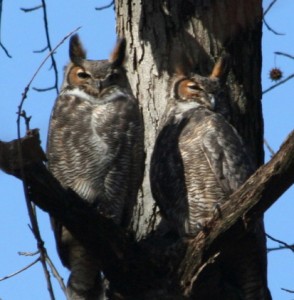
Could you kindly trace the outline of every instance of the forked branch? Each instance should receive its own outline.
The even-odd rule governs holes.
[[[221,242],[220,235],[229,230],[233,230],[241,218],[246,223],[246,227],[250,225],[251,221],[255,221],[259,217],[294,183],[294,132],[293,130],[279,150],[268,163],[262,166],[235,192],[228,199],[221,209],[222,218],[216,217],[211,220],[208,225],[211,231],[207,234],[200,232],[189,246],[186,256],[182,261],[181,270],[181,275],[183,287],[188,295],[192,289],[192,279],[194,275],[204,262],[202,260],[205,252],[212,247],[217,249]]]
[[[86,246],[99,256],[103,262],[103,270],[108,278],[113,282],[120,283],[118,289],[124,289],[128,278],[140,277],[140,281],[144,280],[156,272],[156,266],[161,264],[155,258],[150,259],[142,247],[138,247],[129,235],[110,220],[96,212],[78,197],[74,192],[63,189],[57,181],[48,171],[43,163],[43,158],[37,131],[32,131],[36,134],[22,139],[23,153],[23,159],[28,187],[32,201],[42,209],[48,212],[62,223]],[[236,227],[241,218],[248,226],[270,207],[294,182],[294,130],[271,160],[271,161],[259,168],[229,199],[221,209],[222,217],[215,217],[209,224],[210,231],[205,233],[201,232],[188,244],[188,248],[182,260],[179,271],[184,292],[187,296],[192,289],[193,281],[197,279],[197,270],[201,269],[204,263],[203,258],[203,253],[211,248],[216,248],[221,242],[223,234]],[[17,160],[17,144],[15,140],[9,143],[0,142],[0,157],[5,158],[0,160],[0,168],[11,175],[18,176],[20,167]]]

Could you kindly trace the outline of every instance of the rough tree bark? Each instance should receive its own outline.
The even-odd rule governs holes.
[[[168,238],[156,235],[156,227],[159,217],[154,206],[149,185],[149,163],[157,129],[169,95],[169,79],[174,70],[177,49],[182,48],[195,65],[195,70],[202,75],[209,74],[214,62],[224,51],[231,56],[231,67],[228,79],[231,109],[231,120],[245,141],[258,168],[263,162],[263,124],[261,106],[261,87],[260,82],[261,60],[261,37],[262,5],[261,0],[184,0],[116,0],[117,28],[119,35],[123,35],[127,38],[129,58],[127,62],[128,76],[135,95],[140,101],[145,123],[146,173],[140,199],[134,219],[135,236],[123,231],[109,220],[93,211],[75,193],[64,190],[46,169],[43,163],[44,156],[39,146],[38,136],[36,132],[21,140],[23,159],[19,161],[18,151],[19,145],[17,141],[6,143],[0,142],[0,168],[15,176],[20,177],[19,166],[24,165],[27,184],[31,200],[62,223],[86,246],[102,259],[104,273],[111,282],[112,299],[188,299],[198,274],[213,260],[214,255],[207,259],[210,254],[215,254],[219,245],[233,236],[230,232],[238,229],[240,216],[244,217],[250,227],[250,219],[256,219],[294,182],[294,137],[292,133],[287,142],[269,164],[262,167],[237,191],[232,195],[223,210],[223,218],[211,220],[211,231],[205,235],[201,232],[191,241],[172,241]],[[273,191],[274,183],[279,187]]]
[[[128,76],[135,95],[141,103],[145,125],[145,146],[147,155],[146,166],[146,172],[139,209],[140,220],[137,228],[138,236],[144,236],[153,229],[155,212],[149,185],[149,163],[157,129],[169,95],[169,80],[179,59],[176,52],[183,51],[195,65],[195,70],[202,75],[209,74],[216,59],[224,52],[229,53],[231,60],[231,69],[229,74],[228,83],[230,97],[231,121],[245,141],[252,156],[253,161],[258,168],[263,162],[264,157],[263,146],[263,123],[261,105],[261,54],[262,0],[233,0],[213,1],[191,0],[182,1],[164,0],[116,0],[116,6],[117,28],[118,34],[127,37],[129,59],[127,62]]]

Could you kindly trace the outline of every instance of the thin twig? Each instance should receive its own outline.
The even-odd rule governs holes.
[[[30,121],[32,117],[30,116],[28,117],[25,111],[26,110],[22,110],[20,116],[20,117],[24,118],[25,121],[26,131],[29,131],[30,129]]]
[[[21,163],[21,175],[26,204],[31,224],[31,228],[37,243],[38,250],[40,251],[40,256],[39,260],[41,261],[45,275],[47,283],[47,287],[51,298],[53,300],[55,299],[49,273],[47,268],[46,259],[48,257],[46,249],[40,233],[36,216],[35,211],[30,199],[30,195],[27,183],[24,169],[23,164],[23,153],[22,155],[20,140],[21,142],[20,121],[23,109],[23,105],[30,87],[33,81],[42,67],[55,50],[71,35],[79,29],[78,27],[77,29],[71,32],[62,39],[55,48],[51,50],[44,60],[42,62],[24,90],[20,103],[18,107],[17,127],[18,147],[19,160]]]
[[[267,28],[270,31],[277,35],[285,35],[281,33],[279,33],[276,31],[271,27],[269,25],[266,21],[264,17],[265,17],[265,16],[270,10],[277,1],[278,0],[273,0],[269,5],[264,11],[263,16],[263,20],[264,24]]]
[[[277,55],[285,56],[289,58],[294,59],[294,56],[291,55],[283,52],[277,52],[279,51],[275,52],[273,52]]]
[[[36,71],[27,85],[24,90],[21,101],[19,107],[19,114],[22,110],[22,107],[25,100],[28,92],[32,83],[41,69],[53,52],[57,49],[73,34],[81,28],[82,27],[79,27],[74,30],[66,35],[47,55],[43,61],[41,63]],[[20,138],[20,135],[19,136]]]
[[[269,5],[264,11],[263,16],[265,16],[277,1],[278,0],[273,0]]]
[[[275,154],[275,152],[270,146],[266,139],[264,137],[264,143],[267,148],[271,154],[271,156],[274,156]]]
[[[43,15],[45,31],[47,43],[47,46],[41,50],[35,51],[33,52],[36,53],[41,53],[45,51],[48,48],[51,54],[51,59],[52,65],[54,72],[55,77],[54,88],[52,89],[55,89],[57,94],[59,93],[58,84],[58,74],[57,65],[54,56],[54,51],[52,51],[51,43],[49,33],[48,22],[47,13],[46,4],[45,0],[42,0],[42,4],[33,8],[27,9],[22,8],[21,10],[25,12],[30,12],[38,9],[41,8],[43,9]],[[37,91],[39,90],[37,89],[36,89]]]
[[[286,35],[284,33],[280,33],[276,31],[271,27],[269,25],[266,21],[264,17],[263,19],[264,25],[266,26],[268,30],[272,32],[276,35]]]
[[[294,73],[290,75],[286,78],[273,85],[262,92],[262,94],[264,94],[275,88],[291,79],[294,77]]]
[[[214,263],[216,259],[220,254],[221,253],[217,252],[211,257],[202,265],[200,266],[195,275],[191,278],[190,285],[185,288],[185,290],[184,294],[188,296],[190,294],[193,287],[193,285],[196,280],[201,272],[210,264]]]
[[[53,275],[57,280],[60,286],[64,293],[66,293],[66,287],[64,283],[63,279],[60,275],[52,261],[48,255],[46,258],[47,263],[49,266],[51,270]]]
[[[53,287],[50,278],[50,274],[47,267],[46,260],[47,255],[47,251],[44,245],[44,241],[42,239],[35,210],[35,205],[31,202],[29,190],[28,186],[26,183],[25,174],[23,166],[21,166],[21,176],[23,180],[23,184],[26,203],[30,221],[31,225],[29,223],[29,228],[30,228],[37,242],[37,246],[40,253],[39,260],[41,262],[44,274],[46,279],[48,292],[49,292],[50,298],[51,300],[55,300],[54,292],[53,291]],[[18,139],[19,143],[19,158],[22,165],[23,160],[21,155],[22,155],[21,151],[20,138]]]
[[[41,257],[40,255],[42,265],[46,280],[47,284],[47,289],[49,293],[52,300],[55,300],[54,292],[53,291],[53,287],[51,281],[50,274],[48,270],[47,263],[48,254],[46,248],[44,247],[44,243],[41,243],[40,246],[38,242],[38,247],[40,250]],[[36,238],[37,240],[37,235]]]
[[[284,246],[281,246],[277,247],[267,248],[267,252],[269,253],[270,252],[276,251],[289,249],[289,247]],[[294,243],[293,245],[289,245],[292,249],[290,250],[294,249]]]
[[[32,252],[18,252],[19,255],[24,256],[34,256],[38,254],[39,254],[39,249],[38,251]]]
[[[5,53],[7,57],[12,58],[12,56],[11,56],[6,48],[1,41],[1,30],[2,18],[2,14],[3,0],[0,0],[0,46],[3,50]]]
[[[94,10],[100,10],[98,11],[106,9],[112,6],[113,4],[114,6],[114,0],[112,1],[108,4],[104,6],[94,8],[96,9]]]
[[[38,92],[46,92],[52,90],[56,88],[55,86],[51,86],[53,87],[43,88],[39,88],[33,87],[33,91],[34,90]]]
[[[34,50],[33,53],[41,53],[45,52],[48,48],[48,45],[45,45],[47,46],[42,49],[38,50]]]
[[[0,42],[0,46],[8,57],[11,58],[13,57],[9,54],[9,52],[8,51],[2,43],[3,42]]]
[[[25,267],[11,274],[4,277],[0,278],[0,281],[3,281],[10,278],[15,276],[28,269],[34,265],[38,262],[40,261],[40,257],[37,258],[37,259]]]
[[[294,293],[294,291],[293,290],[285,289],[286,288],[282,288],[280,289],[289,293]]]
[[[32,8],[20,8],[22,11],[26,13],[34,11],[40,9],[42,6],[42,4],[41,4],[37,6]]]
[[[45,0],[42,0],[43,14],[45,30],[47,43],[48,48],[51,54],[51,60],[55,76],[55,82],[53,86],[56,91],[57,95],[59,93],[58,84],[58,74],[57,65],[54,56],[54,51],[52,51],[51,43],[49,33],[48,22],[47,13],[46,4]]]
[[[293,252],[294,252],[294,248],[293,245],[289,245],[286,243],[273,237],[268,234],[266,234],[267,238],[271,239],[273,241],[278,243],[282,245],[286,248],[292,251]]]

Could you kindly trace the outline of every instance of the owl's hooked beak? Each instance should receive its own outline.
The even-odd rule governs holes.
[[[211,107],[212,110],[214,110],[216,105],[215,96],[212,94],[208,94],[209,96],[209,100]]]
[[[96,87],[99,91],[100,93],[102,89],[102,84],[101,80],[96,80],[95,84],[96,82]]]

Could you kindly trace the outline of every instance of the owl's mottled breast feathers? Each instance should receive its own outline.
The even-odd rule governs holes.
[[[120,226],[128,227],[132,216],[133,208],[136,203],[138,190],[142,182],[144,170],[144,129],[138,101],[133,97],[123,64],[125,54],[126,42],[124,38],[119,40],[109,60],[87,60],[85,52],[77,35],[70,39],[70,62],[65,69],[63,82],[60,94],[55,103],[51,116],[47,148],[48,168],[64,187],[77,193],[84,201],[91,203],[92,207],[111,219]],[[101,289],[101,285],[95,287],[94,277],[100,276],[99,266],[96,261],[71,235],[62,225],[53,221],[54,225],[58,251],[63,262],[71,271],[68,287],[69,299],[89,299],[87,298],[75,298],[76,289],[89,290]]]

